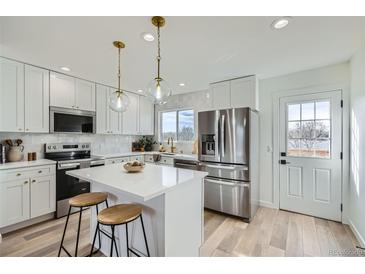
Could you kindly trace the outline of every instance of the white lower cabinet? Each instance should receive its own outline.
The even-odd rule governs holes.
[[[21,222],[29,219],[30,215],[30,188],[29,179],[21,179],[13,181],[1,182],[0,185],[0,204],[1,202],[0,211],[0,227],[4,227],[13,224]]]
[[[31,203],[30,208],[30,218],[34,218],[48,213],[56,210],[55,205],[56,207],[55,193],[56,191],[55,176],[44,176],[42,177],[34,177],[30,179],[31,184],[30,185],[30,199]]]
[[[55,165],[44,166],[28,168],[1,170],[0,173],[0,228],[8,226],[53,212],[55,211],[56,201],[56,184]]]

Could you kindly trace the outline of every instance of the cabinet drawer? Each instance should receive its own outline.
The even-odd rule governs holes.
[[[144,156],[142,155],[136,155],[134,156],[130,156],[130,161],[135,161],[136,160],[137,161],[144,162]]]
[[[55,165],[51,165],[47,166],[42,166],[31,168],[14,169],[8,170],[5,171],[0,173],[0,179],[3,181],[9,181],[26,178],[37,176],[45,176],[53,174],[55,174]]]
[[[149,162],[153,163],[154,162],[154,158],[153,155],[144,155],[144,160],[145,162]]]
[[[169,165],[173,165],[174,163],[174,159],[170,157],[163,157],[162,155],[160,162],[160,164]]]
[[[106,161],[106,165],[110,164],[114,164],[128,162],[130,159],[130,157],[120,157],[122,158],[117,158],[107,159]]]

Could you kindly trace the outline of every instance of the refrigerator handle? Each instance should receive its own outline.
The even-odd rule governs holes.
[[[220,136],[220,145],[221,153],[221,157],[224,157],[225,155],[225,145],[224,147],[225,143],[225,115],[222,115],[221,118]]]

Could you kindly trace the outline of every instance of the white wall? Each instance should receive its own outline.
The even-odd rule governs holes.
[[[260,121],[260,170],[265,171],[260,173],[260,197],[262,205],[277,208],[279,207],[279,186],[273,179],[274,175],[273,164],[273,98],[278,92],[304,90],[307,91],[313,90],[313,92],[326,91],[330,89],[343,89],[343,93],[345,105],[348,104],[349,82],[349,63],[342,63],[324,67],[295,73],[283,76],[259,80],[259,87]],[[348,114],[345,114],[344,121],[344,128],[348,122]],[[345,179],[349,177],[345,167],[344,174]],[[348,134],[346,132],[344,141],[346,144]],[[344,163],[349,155],[345,155]],[[343,153],[346,153],[346,148]]]
[[[349,224],[360,242],[365,248],[365,123],[364,125],[365,117],[365,47],[352,57],[350,64],[351,78],[351,106],[350,110],[351,114],[351,128],[350,132],[351,138],[350,176],[349,199],[350,203]]]

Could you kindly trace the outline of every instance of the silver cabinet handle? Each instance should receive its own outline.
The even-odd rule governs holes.
[[[221,139],[220,137],[221,145],[221,156],[224,157],[225,153],[225,146],[224,148],[225,140],[224,134],[225,130],[224,128],[225,126],[225,115],[222,115],[221,122],[220,134],[221,136],[220,135]]]

